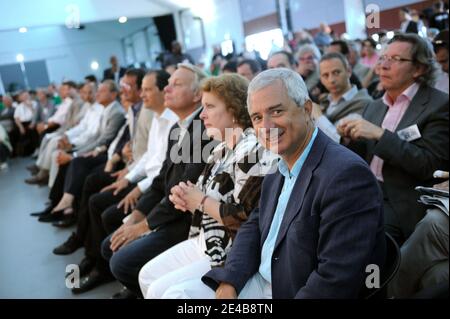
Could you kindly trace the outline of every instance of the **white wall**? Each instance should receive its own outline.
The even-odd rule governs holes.
[[[272,14],[277,12],[276,0],[240,0],[243,20],[245,22],[262,17]]]
[[[184,34],[185,39],[180,39],[185,45],[187,50],[197,48],[202,45],[201,32],[198,21],[191,18],[197,15],[203,19],[206,42],[206,53],[204,57],[204,63],[209,64],[213,46],[219,44],[226,39],[230,39],[234,41],[239,53],[242,49],[244,41],[244,32],[239,0],[203,0],[200,7],[194,7],[188,12],[184,12],[181,19],[177,24],[177,35]]]
[[[16,31],[12,32],[4,32],[0,33],[0,43],[5,44],[0,47],[0,64],[5,64],[16,63],[16,55],[21,52],[25,57],[25,61],[46,60],[47,64],[50,81],[59,82],[65,79],[70,79],[78,81],[82,80],[86,74],[94,73],[101,79],[103,69],[109,65],[108,61],[111,54],[115,54],[122,60],[122,51],[120,41],[109,37],[99,37],[99,35],[90,31],[88,27],[86,30],[69,30],[64,27],[45,27],[31,30],[25,34],[21,34]],[[99,61],[100,66],[99,70],[96,73],[90,69],[90,65],[93,60]]]
[[[131,19],[125,24],[120,24],[116,21],[102,22],[86,24],[85,30],[69,29],[64,26],[57,26],[32,28],[26,33],[20,33],[16,31],[6,31],[0,32],[0,65],[16,63],[16,56],[19,52],[25,56],[25,61],[46,60],[50,81],[58,83],[66,79],[81,81],[88,74],[95,74],[101,81],[103,74],[103,69],[109,67],[109,59],[112,54],[116,55],[123,66],[127,64],[124,58],[120,39],[153,24],[153,20],[149,18],[141,18],[139,19]],[[134,42],[138,61],[147,60],[149,56],[141,34],[136,34]],[[93,71],[90,66],[95,59],[100,65],[98,71]]]

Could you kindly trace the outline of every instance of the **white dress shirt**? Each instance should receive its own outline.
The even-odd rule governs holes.
[[[88,102],[86,102],[83,107],[86,109],[86,113],[80,123],[76,126],[70,129],[65,133],[68,138],[70,143],[76,146],[79,146],[85,144],[99,132],[100,126],[101,117],[104,110],[103,106],[96,102],[92,104]]]
[[[133,183],[135,183],[144,177],[138,184],[139,189],[144,193],[151,185],[154,178],[158,175],[166,156],[169,134],[171,128],[179,119],[177,115],[167,107],[161,115],[155,114],[153,118],[151,127],[149,134],[146,153],[142,157],[130,172],[126,175],[126,179]]]
[[[59,124],[60,126],[64,125],[64,124],[66,120],[66,116],[71,106],[73,101],[71,97],[66,97],[58,107],[54,115],[48,119],[48,122],[51,122]]]
[[[439,70],[434,87],[435,88],[445,93],[449,94],[449,74],[441,70]]]
[[[37,103],[34,101],[28,101],[27,103],[21,102],[16,108],[14,114],[14,118],[20,120],[20,122],[28,122],[32,121],[37,111]]]

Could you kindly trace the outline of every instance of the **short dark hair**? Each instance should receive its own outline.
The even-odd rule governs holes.
[[[363,39],[363,43],[367,42],[375,49],[377,45],[377,43],[371,38],[366,38],[364,41]]]
[[[88,81],[97,83],[98,82],[96,76],[92,74],[88,75],[86,75],[84,79]]]
[[[394,36],[387,44],[391,44],[395,42],[399,42],[410,43],[412,47],[410,52],[412,61],[415,64],[419,64],[425,67],[425,73],[418,78],[417,81],[418,83],[433,86],[436,78],[438,68],[431,48],[423,38],[416,34],[412,33],[401,33]]]
[[[250,68],[253,74],[257,74],[257,73],[261,72],[261,66],[258,61],[251,59],[245,59],[238,63],[237,67],[239,67],[245,64],[249,65]]]
[[[294,66],[297,64],[293,55],[289,52],[284,50],[282,50],[272,53],[269,58],[273,57],[272,56],[280,54],[285,55],[291,65]]]
[[[158,69],[159,70],[151,70],[146,73],[145,76],[149,76],[150,75],[155,74],[156,78],[156,85],[161,92],[164,88],[164,87],[168,85],[168,81],[170,77],[170,75],[167,71]]]
[[[350,50],[347,42],[342,40],[335,40],[330,43],[330,46],[334,45],[339,46],[340,50],[340,54],[341,53],[346,56],[347,55],[349,54]]]
[[[125,73],[126,76],[131,76],[136,78],[136,82],[138,90],[140,89],[142,84],[142,80],[145,75],[145,71],[143,69],[137,68],[130,68],[132,69],[128,69]]]
[[[229,61],[223,66],[222,71],[228,71],[234,73],[238,72],[237,71],[237,62],[233,60]]]
[[[345,68],[348,69],[350,68],[349,63],[347,59],[343,54],[336,52],[333,52],[323,55],[319,63],[319,67],[320,67],[320,63],[327,60],[336,59],[340,60]]]
[[[74,81],[68,80],[69,81],[65,81],[61,84],[64,85],[66,85],[72,88],[77,89],[78,87],[78,86]]]
[[[438,50],[442,48],[449,50],[449,41],[448,39],[449,35],[449,31],[447,28],[446,30],[442,30],[433,40],[433,45],[434,51],[436,54]]]

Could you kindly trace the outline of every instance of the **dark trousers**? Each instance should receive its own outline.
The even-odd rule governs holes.
[[[6,161],[9,157],[11,154],[10,150],[1,142],[0,143],[0,163],[6,162]]]
[[[104,165],[100,165],[93,169],[91,173],[86,179],[84,184],[79,206],[77,210],[77,224],[76,237],[80,243],[84,243],[86,239],[87,234],[89,227],[89,198],[93,195],[99,192],[102,188],[107,186],[114,182],[115,178],[111,176],[111,173],[104,173]]]
[[[75,198],[80,199],[84,183],[86,179],[93,169],[100,165],[105,165],[107,161],[107,154],[101,154],[95,157],[78,157],[72,160],[69,165],[67,172],[65,176],[64,187],[64,192],[74,195]]]
[[[113,191],[109,191],[92,195],[89,199],[89,224],[84,244],[86,249],[86,256],[91,259],[95,260],[97,269],[100,272],[104,272],[108,273],[110,272],[108,263],[101,257],[101,244],[108,234],[107,230],[103,227],[102,216],[103,212],[110,207],[116,208],[116,206],[137,184],[130,184],[129,186],[114,196]],[[115,215],[114,230],[118,228],[122,223],[123,218],[126,216],[122,210]]]
[[[53,185],[51,189],[50,188],[49,198],[52,206],[54,207],[58,204],[62,197],[64,192],[64,184],[66,173],[68,169],[69,165],[61,165],[63,166],[59,166],[58,172]]]
[[[31,122],[21,122],[25,130],[25,134],[21,135],[20,130],[17,136],[17,141],[13,147],[16,155],[21,156],[28,156],[32,154],[38,145],[39,141],[38,135],[35,129],[30,129],[29,126]],[[18,127],[14,129],[18,132]]]
[[[109,265],[112,273],[116,279],[138,296],[142,296],[138,281],[138,276],[141,269],[147,262],[176,244],[187,239],[190,225],[189,220],[183,219],[163,226],[157,230],[122,247],[114,253],[110,250],[110,239],[112,235],[110,235],[102,242],[102,256],[109,261]]]
[[[379,182],[380,187],[383,193],[384,218],[385,227],[385,231],[391,235],[399,246],[400,248],[406,239],[402,230],[400,226],[402,222],[398,218],[390,201],[386,191],[384,183]]]

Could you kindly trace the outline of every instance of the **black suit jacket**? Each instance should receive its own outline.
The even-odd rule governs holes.
[[[114,75],[114,71],[113,73],[112,68],[107,68],[109,69],[105,69],[103,75],[103,81],[107,79],[115,80]],[[126,71],[126,68],[120,67],[119,68],[119,79],[123,77]]]
[[[418,203],[419,193],[413,189],[419,185],[432,186],[435,182],[432,177],[433,172],[438,169],[448,171],[449,167],[449,95],[427,86],[421,86],[402,118],[395,132],[386,131],[378,142],[367,140],[349,144],[349,147],[362,156],[369,164],[375,154],[384,160],[383,171],[385,194],[392,207],[401,226],[403,234],[406,238],[411,234],[418,221],[423,218],[426,207]],[[388,109],[381,98],[368,105],[363,113],[363,118],[378,126],[381,126]],[[415,124],[419,127],[421,138],[409,142],[402,140],[396,133]]]
[[[169,135],[168,149],[166,154],[166,158],[158,175],[154,180],[150,188],[143,194],[136,207],[137,210],[147,215],[147,221],[150,229],[153,230],[163,227],[175,222],[180,222],[186,226],[186,231],[189,228],[192,214],[177,210],[168,198],[171,188],[182,181],[190,181],[195,184],[206,164],[207,157],[217,143],[207,137],[204,125],[199,118],[199,112],[191,124],[188,128],[188,133],[185,135],[180,147],[178,147],[176,138],[179,134],[179,127],[177,123],[173,126]],[[205,156],[200,155],[205,152]]]

